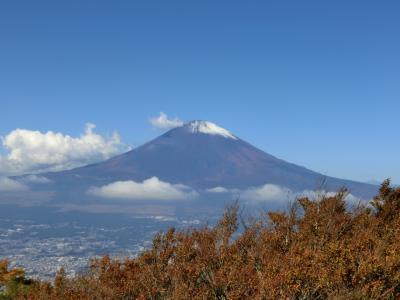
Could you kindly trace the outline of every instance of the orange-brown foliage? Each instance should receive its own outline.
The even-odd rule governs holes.
[[[385,181],[370,206],[358,206],[349,210],[345,201],[346,191],[340,191],[334,196],[322,196],[318,201],[305,198],[298,199],[287,212],[270,212],[253,221],[236,239],[231,238],[238,228],[238,205],[230,206],[215,228],[207,227],[178,232],[173,229],[155,236],[152,247],[134,259],[114,260],[106,256],[92,262],[88,274],[66,279],[63,271],[59,272],[53,285],[36,281],[24,299],[303,299],[400,299],[400,189],[391,187],[389,181]]]

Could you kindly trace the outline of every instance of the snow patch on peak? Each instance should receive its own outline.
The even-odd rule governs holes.
[[[186,126],[189,130],[190,132],[195,133],[200,133],[214,135],[219,135],[225,137],[223,138],[228,138],[236,140],[238,139],[231,133],[227,130],[214,124],[214,123],[206,121],[202,121],[196,120],[197,121],[192,121],[186,124]]]

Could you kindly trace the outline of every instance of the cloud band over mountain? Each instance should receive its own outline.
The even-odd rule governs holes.
[[[179,184],[173,184],[159,180],[157,177],[152,177],[141,182],[137,182],[132,180],[126,181],[118,181],[99,187],[93,187],[88,190],[88,194],[89,194],[105,198],[113,198],[137,200],[175,200],[192,199],[197,197],[197,193],[185,185]]]

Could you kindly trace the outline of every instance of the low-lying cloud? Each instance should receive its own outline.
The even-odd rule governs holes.
[[[216,187],[207,189],[206,188],[206,192],[209,193],[229,193],[230,191],[229,189],[219,186]]]
[[[90,123],[86,125],[84,133],[79,137],[75,137],[51,131],[45,132],[35,131],[24,129],[15,129],[6,136],[1,138],[3,146],[8,154],[0,155],[0,175],[18,175],[26,173],[37,173],[47,171],[58,171],[77,167],[109,158],[128,149],[128,147],[122,143],[119,134],[114,132],[111,137],[105,137],[94,132],[95,125]]]
[[[36,175],[32,174],[34,175],[29,175],[21,177],[19,180],[20,181],[25,183],[36,184],[45,184],[53,182],[49,179],[43,176]]]
[[[250,188],[244,191],[241,195],[242,198],[247,199],[258,202],[268,202],[277,201],[281,202],[287,200],[291,198],[293,194],[290,189],[273,184],[266,184],[259,187]]]
[[[264,185],[250,188],[242,190],[238,189],[227,188],[220,186],[204,190],[207,193],[219,193],[217,194],[227,193],[234,194],[240,197],[240,199],[247,201],[254,204],[261,203],[283,203],[295,200],[297,198],[303,197],[307,197],[314,200],[318,199],[322,196],[334,196],[337,192],[330,192],[322,190],[307,190],[299,191],[295,192],[290,189],[286,187],[274,184],[266,184]],[[345,197],[345,201],[350,204],[357,204],[362,200],[350,193]]]
[[[16,180],[6,177],[2,176],[4,177],[0,177],[0,192],[14,192],[25,191],[29,190],[29,187],[26,185]]]
[[[185,123],[184,122],[177,118],[171,119],[168,118],[167,114],[160,112],[160,114],[158,117],[152,118],[151,117],[150,122],[155,128],[162,129],[170,129],[178,127],[183,125]]]
[[[99,187],[93,187],[88,190],[88,194],[94,195],[99,197],[138,200],[177,200],[192,199],[196,197],[197,193],[187,186],[180,184],[173,184],[159,180],[157,177],[152,177],[141,182],[136,182],[132,180],[126,181],[118,181]]]

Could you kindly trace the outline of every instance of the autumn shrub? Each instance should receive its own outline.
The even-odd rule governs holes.
[[[229,207],[216,226],[178,231],[171,229],[155,236],[151,247],[136,258],[123,260],[112,259],[107,256],[91,261],[88,272],[69,279],[62,270],[58,273],[53,284],[42,282],[34,282],[31,288],[16,298],[26,299],[310,299],[400,299],[400,189],[392,187],[389,181],[384,181],[378,194],[368,206],[360,204],[350,208],[346,202],[347,190],[341,190],[333,196],[323,195],[315,200],[306,197],[297,199],[286,212],[264,212],[250,222],[244,222],[244,229],[238,236],[239,216],[239,206],[235,204]]]
[[[0,260],[0,300],[12,299],[19,296],[27,294],[29,289],[32,282],[31,280],[25,278],[25,273],[23,269],[19,268],[14,268],[10,269],[9,264],[7,260]]]

